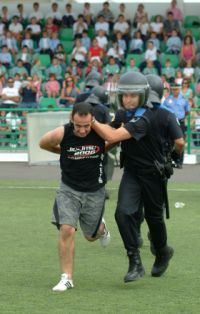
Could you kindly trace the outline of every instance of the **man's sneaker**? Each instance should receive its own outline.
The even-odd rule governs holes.
[[[171,247],[167,246],[158,252],[156,252],[156,256],[155,261],[152,268],[151,275],[154,277],[159,277],[167,270],[169,263],[169,262],[172,257],[174,253],[174,249]]]
[[[144,276],[145,272],[144,268],[141,261],[140,255],[138,250],[137,250],[128,255],[129,261],[129,266],[127,274],[124,277],[124,282],[126,283],[134,281]]]
[[[110,242],[110,233],[108,229],[107,228],[104,218],[102,218],[102,222],[104,225],[104,234],[100,236],[99,240],[102,247],[105,247],[103,248],[107,247]]]
[[[61,280],[60,281],[57,285],[52,288],[53,291],[58,291],[63,292],[61,291],[66,291],[66,290],[74,287],[72,279],[68,279],[68,278],[67,274],[63,273],[61,276]]]

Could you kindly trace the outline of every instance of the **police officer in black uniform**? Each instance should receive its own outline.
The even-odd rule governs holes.
[[[144,275],[144,268],[141,261],[138,242],[138,228],[134,213],[137,213],[142,201],[144,205],[144,209],[145,219],[148,225],[155,250],[155,260],[151,272],[152,276],[159,277],[165,272],[172,257],[174,251],[167,243],[167,235],[164,217],[164,213],[165,193],[163,187],[163,181],[165,160],[160,133],[164,125],[168,135],[175,144],[175,150],[177,154],[181,153],[184,143],[182,133],[174,115],[171,115],[167,121],[164,113],[159,115],[160,121],[158,121],[156,113],[151,109],[146,107],[150,89],[147,79],[140,73],[133,72],[122,75],[118,83],[117,96],[120,105],[133,113],[133,118],[123,126],[120,127],[116,130],[107,125],[103,125],[94,120],[93,129],[106,140],[111,143],[122,141],[121,145],[123,156],[123,161],[124,171],[119,190],[118,199],[115,217],[129,260],[129,266],[128,271],[124,278],[125,282],[133,281]]]

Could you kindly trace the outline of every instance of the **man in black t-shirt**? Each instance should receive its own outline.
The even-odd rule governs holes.
[[[155,260],[151,272],[152,276],[157,277],[161,276],[166,270],[174,251],[167,243],[167,235],[165,223],[163,215],[166,195],[163,186],[163,181],[166,175],[165,170],[165,157],[162,142],[163,137],[159,136],[162,129],[165,131],[167,136],[174,142],[176,154],[181,154],[184,144],[183,135],[174,115],[169,114],[166,120],[166,111],[160,109],[148,108],[147,104],[149,93],[149,85],[145,77],[140,73],[133,72],[122,75],[118,83],[117,93],[119,105],[127,111],[132,114],[132,118],[122,126],[116,129],[109,126],[101,124],[94,120],[92,126],[95,131],[105,140],[112,144],[121,141],[124,171],[119,190],[118,199],[115,217],[129,260],[129,266],[128,271],[124,278],[125,282],[133,281],[143,276],[145,272],[140,257],[138,239],[138,228],[135,216],[139,209],[142,201],[144,205],[144,215],[150,231],[152,241],[155,251]]]
[[[64,291],[73,287],[73,282],[72,278],[73,270],[74,248],[74,238],[78,221],[85,237],[89,241],[94,241],[99,239],[102,246],[105,247],[109,244],[110,238],[110,234],[106,227],[103,217],[105,194],[105,184],[106,182],[104,168],[104,162],[105,142],[92,128],[93,113],[92,106],[88,103],[80,103],[74,105],[72,112],[72,122],[48,132],[41,138],[40,143],[41,148],[54,153],[60,154],[61,180],[60,188],[58,189],[54,205],[53,212],[52,223],[58,227],[60,233],[59,238],[59,252],[61,268],[62,273],[60,282],[53,288],[53,291]]]

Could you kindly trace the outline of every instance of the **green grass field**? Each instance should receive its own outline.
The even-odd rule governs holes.
[[[0,181],[1,208],[0,223],[0,258],[1,262],[0,291],[0,313],[31,314],[80,314],[84,313],[121,314],[145,313],[152,314],[162,313],[171,314],[185,313],[190,314],[199,314],[200,302],[200,243],[199,239],[200,231],[200,200],[199,196],[200,184],[169,184],[169,195],[171,207],[171,218],[167,222],[169,238],[169,242],[175,249],[175,254],[165,275],[160,278],[151,278],[150,272],[154,259],[149,250],[146,223],[143,224],[143,231],[144,245],[141,251],[142,258],[146,273],[145,277],[136,282],[124,284],[123,277],[127,270],[128,263],[116,225],[113,218],[117,194],[117,183],[110,183],[111,198],[106,204],[106,211],[105,216],[111,232],[112,240],[109,247],[105,249],[101,248],[99,242],[89,243],[83,237],[80,230],[76,233],[76,247],[74,281],[75,288],[63,293],[53,293],[50,288],[58,282],[60,274],[57,253],[57,229],[50,224],[52,203],[54,199],[57,182],[37,181]],[[181,201],[186,204],[184,208],[175,209],[173,204],[177,201]]]

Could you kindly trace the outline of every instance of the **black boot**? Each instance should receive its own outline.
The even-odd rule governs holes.
[[[128,253],[129,262],[129,266],[128,271],[124,278],[124,281],[125,283],[137,280],[145,274],[145,271],[141,261],[140,255],[138,250],[136,250],[133,252]]]
[[[174,251],[172,247],[167,246],[165,247],[157,252],[156,251],[156,256],[155,261],[152,268],[151,273],[152,276],[155,277],[159,277],[167,270],[169,262],[172,257],[174,253]]]

